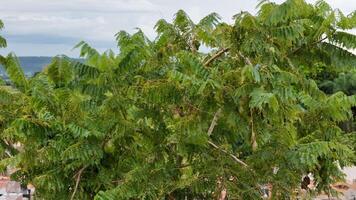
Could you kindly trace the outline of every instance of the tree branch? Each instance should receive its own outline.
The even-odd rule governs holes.
[[[248,167],[248,165],[244,162],[238,158],[234,155],[221,148],[215,144],[211,141],[208,141],[209,144],[216,149],[219,150],[224,153],[230,156],[232,159],[245,167]]]
[[[224,48],[222,49],[215,54],[208,60],[204,63],[204,66],[207,66],[216,59],[226,52],[229,51],[229,48]]]
[[[257,150],[257,146],[258,146],[256,139],[256,133],[254,129],[253,113],[252,108],[250,111],[250,115],[251,119],[250,117],[251,129],[251,140],[252,150],[255,151]]]
[[[251,61],[248,57],[245,57],[239,50],[238,52],[239,56],[243,58],[244,59],[246,64],[249,65],[253,66],[252,62]]]
[[[82,167],[75,176],[76,178],[77,176],[76,181],[76,183],[73,193],[71,197],[71,200],[73,200],[77,191],[77,187],[78,188],[81,177],[82,172],[85,170],[86,166],[84,167]]]
[[[209,137],[211,135],[214,129],[217,124],[217,122],[219,118],[222,111],[220,107],[216,113],[215,113],[212,121],[209,128],[207,133]]]
[[[18,152],[19,151],[15,148],[14,147],[11,143],[10,145],[6,140],[0,140],[0,146],[1,146],[5,149],[5,153],[10,157],[11,157],[17,154]]]
[[[208,141],[209,144],[216,149],[219,150],[224,153],[228,155],[234,160],[245,167],[249,166],[241,160],[239,159],[234,155],[221,148],[215,144],[211,141]],[[207,133],[209,137],[211,135],[214,129],[217,124],[217,122],[221,114],[222,110],[220,107],[215,114],[212,121]]]
[[[327,39],[329,38],[327,37],[325,37],[321,39],[312,43],[307,45],[306,47],[310,47],[309,46],[317,44],[322,42]],[[297,48],[293,50],[289,53],[287,55],[293,54],[300,50],[303,46],[299,46],[301,47],[297,47]]]

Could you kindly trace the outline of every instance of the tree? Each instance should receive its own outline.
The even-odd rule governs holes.
[[[7,42],[6,42],[5,38],[3,38],[0,34],[0,48],[3,48],[7,46]],[[0,29],[1,31],[4,27],[4,25],[2,21],[0,19]],[[4,61],[2,60],[4,60],[2,56],[0,54],[0,63],[1,65]]]
[[[0,37],[0,48],[6,47],[7,45],[6,41],[1,35]],[[0,29],[1,31],[4,27],[4,25],[2,21],[0,19]]]
[[[333,79],[329,80],[328,79],[324,80],[320,83],[320,88],[328,94],[334,94],[332,93],[342,92],[349,96],[354,95],[356,94],[356,87],[355,83],[356,75],[354,71],[352,70],[342,70],[338,75],[338,76]],[[352,107],[353,114],[353,118],[352,118],[347,121],[342,122],[340,125],[344,131],[348,132],[352,132],[355,131],[355,122],[354,118],[356,115],[356,107]]]
[[[20,110],[16,110],[2,132],[1,138],[22,144],[22,148],[14,155],[1,161],[2,166],[12,166],[19,170],[12,176],[24,183],[32,182],[35,186],[39,199],[219,199],[224,199],[226,194],[232,199],[262,199],[261,187],[270,185],[273,199],[290,199],[298,195],[301,183],[306,175],[313,174],[317,192],[334,193],[329,185],[344,178],[340,168],[355,164],[355,139],[352,133],[344,133],[337,124],[352,117],[351,107],[356,104],[355,97],[339,92],[329,96],[320,90],[314,80],[306,76],[305,70],[319,66],[336,67],[354,67],[355,55],[344,48],[355,48],[356,36],[342,31],[356,27],[355,13],[345,16],[339,11],[331,9],[324,1],[318,1],[314,6],[302,0],[288,0],[280,5],[266,1],[260,2],[258,15],[243,12],[234,16],[235,23],[231,25],[221,22],[217,14],[211,14],[195,24],[184,11],[178,11],[172,23],[160,19],[155,27],[158,35],[154,40],[149,40],[141,30],[132,35],[122,31],[116,35],[120,54],[109,51],[101,54],[84,41],[77,44],[86,63],[71,61],[64,56],[56,57],[46,69],[31,79],[23,78],[15,61],[5,67],[8,72],[12,72],[13,85],[20,94],[15,97],[22,105]],[[200,46],[205,46],[209,52],[202,52]]]
[[[9,128],[11,122],[20,115],[17,115],[17,111],[21,110],[21,106],[23,106],[22,95],[16,88],[8,86],[6,82],[0,76],[0,132],[3,133],[7,130],[11,130]],[[13,54],[9,54],[8,57],[3,57],[5,56],[0,55],[0,66],[4,67],[10,77],[12,77],[13,82],[15,85],[21,77],[22,70],[16,59]],[[13,143],[9,140],[3,138],[0,141],[0,158],[5,158],[13,156],[18,152]],[[0,35],[0,48],[3,48],[7,46],[6,40]],[[0,30],[2,30],[4,26],[3,22],[0,19]],[[7,67],[12,66],[14,67]]]

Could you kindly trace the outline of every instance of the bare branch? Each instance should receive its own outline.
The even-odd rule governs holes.
[[[219,150],[224,153],[230,156],[234,160],[244,166],[247,167],[248,165],[241,160],[239,159],[234,155],[221,148],[215,144],[211,141],[208,141],[209,144],[216,149]],[[215,114],[212,121],[207,133],[209,137],[211,135],[214,129],[217,124],[217,122],[221,114],[222,110],[220,107]]]
[[[244,162],[238,158],[234,155],[221,148],[215,144],[211,141],[208,141],[209,144],[216,149],[219,150],[224,153],[230,156],[232,159],[245,167],[248,167],[248,165]]]
[[[238,52],[239,56],[243,58],[244,59],[246,64],[249,65],[251,65],[252,67],[252,63],[249,58],[244,56],[239,50]]]
[[[217,122],[219,118],[222,111],[220,107],[217,112],[215,114],[209,128],[207,133],[209,137],[211,135],[214,129],[217,124]]]
[[[77,187],[78,188],[81,177],[82,172],[85,170],[86,166],[84,167],[82,167],[75,176],[76,178],[77,176],[76,181],[76,183],[73,193],[71,197],[71,200],[73,200],[77,191]]]
[[[226,52],[229,51],[229,48],[224,48],[222,49],[215,54],[208,60],[204,63],[204,66],[207,66],[216,59]]]
[[[251,119],[250,117],[251,129],[251,140],[252,150],[255,151],[257,150],[257,146],[258,146],[256,139],[256,133],[254,129],[253,113],[252,108],[250,111]]]

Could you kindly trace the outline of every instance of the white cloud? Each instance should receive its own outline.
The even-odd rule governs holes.
[[[61,12],[66,11],[74,12],[76,11],[80,12],[85,11],[98,12],[105,11],[109,12],[126,11],[150,11],[155,9],[155,5],[148,0],[50,0],[52,1],[44,0],[1,0],[2,9],[1,10],[20,11],[27,11],[31,12],[36,11]]]
[[[67,50],[80,40],[89,41],[93,46],[101,48],[105,47],[110,48],[115,46],[114,38],[114,34],[121,30],[126,30],[133,33],[135,27],[139,27],[152,39],[155,35],[153,27],[157,19],[164,18],[170,20],[178,9],[183,9],[190,15],[193,20],[197,21],[206,15],[212,12],[216,12],[220,14],[225,22],[232,22],[231,17],[242,10],[254,12],[258,1],[253,0],[163,0],[1,0],[0,17],[5,23],[5,31],[1,33],[8,38],[9,46],[6,50],[1,50],[0,53],[7,51],[14,51],[21,55],[40,55],[46,53],[46,55],[53,55],[63,53],[67,53],[73,56],[78,56],[74,53]],[[327,0],[333,7],[337,7],[348,13],[356,9],[355,0]],[[50,39],[66,42],[64,45],[59,42],[49,42]],[[310,2],[315,2],[315,0],[307,0]],[[38,41],[43,37],[42,43]],[[283,0],[275,0],[279,3]],[[33,41],[37,42],[29,46]],[[74,44],[69,44],[72,40]]]

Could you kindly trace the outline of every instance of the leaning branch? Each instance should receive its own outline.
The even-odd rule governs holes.
[[[207,66],[216,59],[226,52],[229,51],[229,48],[224,48],[222,49],[215,54],[208,60],[204,63],[204,66]]]
[[[244,59],[246,64],[249,65],[251,65],[252,67],[252,63],[249,58],[244,56],[239,50],[238,52],[239,56],[243,58]]]
[[[252,150],[255,151],[256,151],[257,147],[256,134],[255,129],[254,131],[254,127],[253,112],[251,108],[250,112],[250,116],[251,120],[250,118],[251,128],[251,140]]]
[[[215,144],[211,141],[208,141],[209,144],[216,149],[230,156],[232,159],[245,167],[248,167],[248,165],[244,162],[238,158],[234,155],[221,148]]]
[[[71,197],[71,200],[73,200],[77,191],[77,187],[78,188],[81,177],[83,171],[85,170],[86,166],[84,167],[82,167],[75,176],[77,177],[76,179],[76,183],[73,193]]]
[[[233,160],[242,165],[245,167],[249,166],[241,160],[239,159],[234,155],[221,148],[215,144],[211,141],[208,141],[209,144],[216,149],[230,156]],[[214,116],[211,123],[207,133],[209,137],[211,135],[214,129],[217,124],[217,122],[221,114],[222,110],[223,109],[219,108],[214,115]],[[220,200],[225,200],[227,195],[227,191],[225,187],[221,192],[219,199]]]
[[[304,46],[305,47],[309,47],[316,44],[320,43],[326,40],[327,39],[328,39],[327,35],[326,37],[322,38],[319,40],[309,44],[309,45]],[[289,55],[294,54],[295,53],[301,49],[302,49],[303,46],[298,46],[300,47],[298,47],[290,52],[290,53],[287,54]]]
[[[208,141],[209,144],[216,149],[230,156],[232,159],[245,167],[249,166],[248,165],[234,155],[221,148],[215,144],[211,141]],[[207,133],[209,137],[211,135],[214,129],[217,124],[217,122],[221,114],[222,110],[220,107],[215,114],[209,128]]]
[[[214,129],[217,124],[217,122],[219,118],[222,111],[220,107],[216,113],[215,113],[212,121],[209,128],[207,133],[209,137],[211,135]]]

